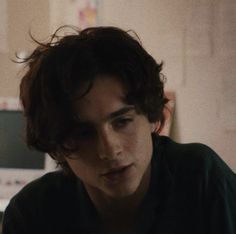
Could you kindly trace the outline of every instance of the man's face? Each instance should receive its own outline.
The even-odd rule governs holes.
[[[124,104],[124,92],[122,87],[116,79],[105,77],[95,79],[92,89],[79,101],[76,106],[81,124],[77,132],[78,151],[66,159],[74,174],[78,176],[84,184],[89,193],[97,193],[114,198],[121,198],[131,195],[139,190],[149,182],[150,162],[152,154],[151,125],[145,116],[137,113],[133,105]]]

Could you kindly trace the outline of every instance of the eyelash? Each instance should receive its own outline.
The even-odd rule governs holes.
[[[96,133],[95,129],[92,128],[94,127],[89,126],[88,127],[84,127],[80,129],[80,130],[76,132],[76,136],[78,139],[85,140],[90,138],[96,135]],[[112,124],[114,129],[122,129],[126,127],[132,122],[133,122],[133,118],[127,117],[120,117],[122,118],[115,119]]]
[[[116,128],[123,128],[129,125],[129,123],[130,123],[134,120],[132,118],[128,118],[124,117],[125,118],[120,118],[115,120],[113,126]]]

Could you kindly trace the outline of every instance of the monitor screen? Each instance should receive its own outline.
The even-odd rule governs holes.
[[[11,197],[23,188],[26,184],[35,179],[50,171],[56,170],[56,163],[47,154],[39,152],[35,150],[30,150],[27,146],[25,140],[25,132],[26,124],[18,98],[10,97],[0,97],[0,211],[3,210],[6,205]]]
[[[0,168],[28,169],[44,169],[44,162],[45,158],[44,154],[33,150],[29,150],[25,142],[25,123],[23,115],[21,111],[4,110],[0,110]]]

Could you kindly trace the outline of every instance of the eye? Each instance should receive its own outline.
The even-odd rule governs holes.
[[[116,128],[121,129],[119,128],[124,128],[128,126],[129,126],[130,123],[133,122],[133,118],[123,117],[121,118],[115,119],[115,121],[113,123],[113,127]]]
[[[84,140],[94,137],[96,133],[95,129],[92,126],[88,125],[82,125],[84,126],[79,126],[77,130],[76,131],[76,138],[78,138],[80,140]]]

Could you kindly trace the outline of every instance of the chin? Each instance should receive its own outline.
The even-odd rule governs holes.
[[[117,199],[122,199],[128,197],[129,197],[135,194],[138,188],[138,185],[128,185],[130,186],[121,185],[121,187],[114,188],[112,189],[110,188],[106,193],[110,198]]]

